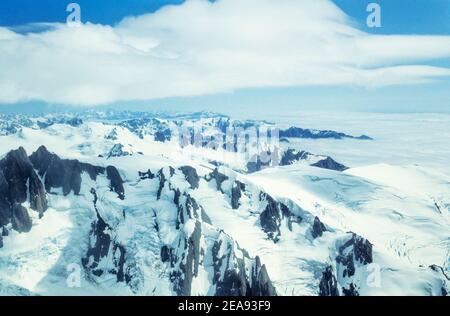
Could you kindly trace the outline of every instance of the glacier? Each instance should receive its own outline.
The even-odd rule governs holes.
[[[236,118],[209,112],[168,114],[164,113],[89,112],[56,114],[38,116],[10,115],[0,117],[0,215],[2,230],[0,254],[0,295],[158,295],[283,296],[448,295],[450,288],[450,175],[448,171],[449,153],[445,147],[449,118],[430,115],[375,115],[367,117],[342,115],[341,120],[314,116],[294,120],[288,117],[255,118]],[[189,141],[181,145],[174,130],[183,129],[190,133],[200,120],[205,138],[228,128],[275,127],[280,129],[280,147],[270,163],[261,163],[259,157],[253,165],[221,147],[196,147]],[[411,118],[422,127],[418,130],[411,127]]]

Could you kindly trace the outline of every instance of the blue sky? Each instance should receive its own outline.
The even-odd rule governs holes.
[[[450,34],[450,2],[446,0],[333,0],[337,5],[353,18],[360,28],[369,32],[392,34]],[[180,4],[184,0],[72,0],[1,0],[0,5],[0,26],[14,26],[38,22],[64,22],[67,16],[65,9],[68,3],[77,2],[82,8],[82,18],[83,22],[89,21],[93,23],[97,23],[113,25],[117,23],[125,17],[131,15],[138,15],[153,12],[163,6],[170,4]],[[366,9],[367,5],[373,2],[379,3],[383,11],[383,27],[379,29],[371,29],[366,26],[365,21],[367,16]]]
[[[5,26],[12,26],[40,22],[64,22],[67,16],[66,9],[67,5],[72,2],[78,3],[82,9],[82,18],[83,22],[89,21],[93,23],[109,24],[110,25],[117,23],[125,17],[131,15],[138,15],[153,12],[163,6],[169,4],[179,4],[183,0],[80,0],[72,1],[62,0],[2,0],[0,3],[0,25]]]
[[[280,104],[286,108],[301,107],[314,109],[321,108],[328,110],[336,109],[382,111],[439,111],[450,112],[450,84],[449,77],[439,75],[430,82],[412,85],[404,78],[392,85],[359,86],[351,83],[311,84],[303,80],[298,84],[284,84],[279,87],[272,83],[252,83],[250,79],[240,86],[227,85],[223,88],[204,89],[205,92],[187,92],[182,95],[158,94],[153,98],[142,97],[137,91],[135,104],[150,104],[150,107],[184,105],[193,108],[197,107],[220,110],[220,108],[244,106],[250,108],[257,106],[270,107],[274,104]],[[375,35],[440,35],[444,37],[450,37],[450,0],[335,0],[334,2],[348,17],[347,26]],[[1,0],[0,5],[0,25],[21,33],[31,30],[38,30],[40,26],[23,26],[32,23],[46,23],[65,22],[67,15],[65,8],[70,1],[58,0]],[[76,0],[82,9],[81,16],[83,23],[103,24],[115,27],[126,17],[153,13],[166,4],[182,4],[182,0],[131,0],[127,1],[111,0]],[[406,65],[438,67],[442,69],[450,68],[449,56],[432,55],[428,58],[411,56],[407,53],[404,62],[401,55],[375,62],[376,67],[384,67]],[[366,6],[372,2],[380,3],[382,10],[382,28],[368,28],[365,23],[367,15]],[[106,104],[133,103],[134,95],[116,97],[122,101],[104,98],[95,99],[92,103]],[[52,95],[48,97],[45,92],[33,93],[29,95],[46,95],[40,100],[31,100],[51,103],[64,104],[65,99]],[[2,103],[11,104],[29,102],[26,98],[33,98],[26,96],[25,100],[5,99]],[[367,60],[373,57],[369,56],[362,61],[364,69],[372,69],[375,65]],[[137,30],[137,25],[126,30],[127,34]],[[420,75],[412,81],[417,81],[431,74]],[[89,98],[81,100],[82,105],[87,105]],[[247,14],[252,15],[252,9],[246,8]],[[447,45],[444,38],[442,42],[435,45]],[[379,58],[382,52],[372,58]],[[255,7],[254,12],[260,12]]]

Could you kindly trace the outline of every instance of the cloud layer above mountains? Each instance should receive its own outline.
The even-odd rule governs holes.
[[[430,65],[434,61],[450,58],[450,36],[370,35],[355,28],[348,17],[329,0],[221,0],[211,3],[205,0],[189,0],[181,5],[164,7],[155,13],[125,19],[114,27],[87,23],[77,27],[54,23],[48,31],[23,35],[0,27],[0,104],[34,100],[73,105],[96,105],[127,100],[142,100],[169,97],[211,94],[245,88],[264,87],[345,85],[372,88],[389,85],[406,84],[418,84],[450,77],[450,69]]]

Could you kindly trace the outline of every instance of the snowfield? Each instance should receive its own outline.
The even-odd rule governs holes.
[[[182,148],[174,137],[169,138],[165,128],[181,125],[191,127],[196,116],[180,116],[139,123],[85,117],[78,124],[56,123],[44,128],[25,126],[14,132],[3,132],[0,137],[0,157],[8,170],[9,152],[22,146],[29,157],[43,146],[62,159],[76,160],[100,168],[95,177],[82,169],[79,195],[72,191],[65,195],[61,187],[49,184],[50,171],[42,172],[31,157],[35,171],[44,187],[48,207],[41,217],[33,208],[29,192],[23,205],[33,225],[28,232],[19,232],[8,222],[3,223],[2,246],[0,250],[0,295],[284,295],[446,295],[450,289],[450,157],[448,146],[450,118],[422,115],[413,117],[421,122],[420,129],[408,124],[411,117],[396,115],[384,126],[387,117],[377,116],[372,125],[370,115],[364,125],[360,116],[343,116],[341,122],[333,124],[327,119],[322,121],[316,116],[299,120],[305,127],[324,130],[333,129],[353,135],[370,135],[374,140],[344,139],[310,139],[292,138],[282,144],[283,149],[305,150],[311,153],[308,159],[299,158],[289,165],[273,166],[252,172],[246,169],[245,161],[228,157],[220,150],[188,147]],[[313,166],[330,156],[349,168],[339,171],[327,165]],[[280,126],[295,126],[299,122],[273,117]],[[213,126],[221,121],[212,114],[203,114]],[[109,165],[117,168],[119,181],[111,172]],[[119,193],[122,184],[125,197]],[[394,143],[400,143],[394,153]]]

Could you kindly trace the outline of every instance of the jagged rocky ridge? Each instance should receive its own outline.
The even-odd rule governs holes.
[[[39,217],[43,216],[48,207],[46,194],[57,188],[61,188],[64,195],[72,193],[76,195],[80,194],[81,176],[84,171],[95,181],[98,175],[105,173],[110,181],[111,190],[117,193],[120,199],[124,198],[123,182],[116,168],[109,166],[105,168],[82,163],[77,160],[65,160],[50,152],[43,145],[28,158],[26,151],[21,147],[8,153],[0,162],[0,225],[3,231],[3,235],[7,234],[9,223],[14,230],[21,232],[29,232],[33,226],[27,207],[39,213]]]
[[[333,131],[321,131],[292,127],[286,130],[280,130],[273,124],[265,121],[245,120],[235,120],[223,115],[218,114],[201,112],[186,116],[181,115],[157,114],[135,112],[111,112],[104,112],[57,113],[44,117],[35,116],[29,117],[21,115],[0,115],[0,135],[9,135],[21,132],[25,128],[37,130],[46,129],[57,124],[67,125],[75,128],[83,126],[84,122],[95,121],[102,121],[114,127],[108,134],[104,136],[106,140],[115,142],[107,152],[96,153],[100,157],[121,157],[136,154],[142,154],[142,152],[136,152],[130,144],[118,142],[118,128],[126,129],[142,139],[148,136],[158,142],[167,142],[175,140],[183,147],[189,145],[203,146],[215,150],[222,149],[231,150],[237,153],[241,145],[235,136],[231,144],[226,134],[231,128],[238,133],[247,129],[255,129],[257,137],[265,137],[260,134],[259,128],[276,128],[282,140],[289,142],[289,138],[305,138],[316,139],[325,138],[342,139],[346,138],[362,140],[371,139],[367,136],[356,137]],[[346,166],[337,162],[330,157],[317,155],[284,147],[280,145],[279,148],[273,148],[266,153],[270,160],[262,158],[267,155],[263,152],[253,158],[243,169],[248,172],[256,172],[268,167],[293,164],[300,161],[305,162],[312,160],[311,165],[316,167],[340,171],[347,170]],[[268,132],[269,140],[272,136],[272,132]],[[198,143],[199,136],[203,140]]]
[[[128,260],[126,248],[121,243],[116,240],[116,233],[112,227],[103,219],[97,207],[98,198],[96,190],[92,188],[91,193],[93,197],[93,203],[96,214],[96,220],[92,223],[92,227],[89,239],[89,247],[85,257],[81,261],[83,266],[89,274],[91,274],[96,277],[101,277],[103,274],[108,273],[115,275],[117,282],[124,282],[133,287],[137,285],[130,283],[137,272],[132,260]]]
[[[373,262],[372,244],[367,240],[356,234],[350,232],[349,236],[338,242],[337,247],[338,253],[333,264],[327,267],[322,276],[320,283],[320,296],[359,296],[360,278],[356,277],[356,273],[364,273],[364,268]]]
[[[349,168],[337,162],[331,158],[332,157],[315,155],[311,153],[304,151],[297,151],[293,149],[287,149],[283,154],[281,158],[280,165],[285,166],[291,165],[299,161],[309,161],[311,166],[332,170],[339,171],[344,171]]]
[[[372,140],[372,138],[366,135],[362,135],[357,137],[334,131],[326,130],[317,130],[305,129],[297,127],[291,127],[285,130],[280,130],[280,137],[285,138],[300,138],[309,139],[307,138],[314,139],[325,139],[329,138],[336,139],[342,139],[346,138],[351,139],[368,140]]]
[[[188,192],[198,188],[199,177],[193,167],[181,167],[177,169],[169,167],[160,170],[155,177],[159,183],[157,195],[157,199],[167,201],[175,205],[176,218],[172,237],[168,239],[161,249],[161,258],[170,267],[170,278],[173,285],[173,290],[179,295],[193,295],[192,289],[194,284],[204,275],[212,275],[212,283],[207,293],[215,295],[238,296],[265,296],[276,295],[276,291],[271,282],[264,265],[262,265],[259,258],[254,259],[229,236],[223,231],[214,227],[204,209]],[[157,219],[158,226],[161,230],[164,224]],[[180,178],[185,180],[187,185],[179,182]]]
[[[253,207],[255,213],[259,214],[259,224],[262,231],[266,234],[268,239],[273,241],[276,245],[282,236],[282,230],[285,229],[292,231],[295,224],[300,224],[306,221],[310,227],[310,238],[314,239],[322,236],[327,229],[317,216],[315,217],[304,210],[294,206],[293,201],[278,201],[270,195],[262,190],[247,183],[243,179],[239,179],[237,173],[232,172],[223,167],[216,168],[205,177],[206,181],[214,183],[215,187],[227,197],[232,208],[236,210],[240,208],[242,203],[240,199],[243,199]]]
[[[251,209],[259,218],[257,224],[271,242],[277,244],[285,237],[285,232],[302,223],[311,226],[307,234],[312,240],[321,238],[328,231],[332,230],[316,216],[312,216],[305,211],[300,212],[290,201],[276,198],[251,184],[238,174],[226,168],[217,168],[202,177],[192,165],[149,170],[138,175],[141,185],[149,188],[148,194],[153,196],[153,187],[156,201],[148,204],[149,210],[154,212],[154,229],[160,237],[160,251],[158,259],[166,268],[173,292],[179,295],[197,295],[201,293],[211,295],[274,295],[276,291],[264,265],[258,257],[253,258],[225,232],[216,228],[201,200],[195,197],[195,193],[205,180],[226,198],[231,210]],[[6,170],[7,174],[18,174],[17,179],[25,180],[27,197],[23,205],[15,204],[19,209],[10,211],[16,216],[10,218],[10,222],[1,229],[3,237],[8,236],[8,230],[26,231],[33,224],[26,219],[31,204],[42,205],[45,194],[59,194],[86,197],[82,184],[87,177],[95,183],[107,179],[112,193],[105,198],[105,205],[99,199],[94,189],[88,197],[92,202],[96,218],[92,224],[90,235],[86,237],[89,241],[89,246],[85,254],[80,260],[93,282],[100,281],[111,274],[118,283],[123,283],[135,293],[140,293],[143,279],[136,253],[120,234],[120,227],[127,214],[126,202],[127,197],[123,179],[115,167],[100,167],[73,160],[62,159],[42,147],[29,157],[19,149],[8,154],[0,163],[2,173]],[[317,287],[321,295],[360,295],[362,286],[357,275],[373,262],[372,244],[362,237],[351,233],[336,242],[336,253],[332,253],[332,260],[325,265],[323,275]],[[442,280],[441,293],[447,296],[449,283],[444,269],[435,265],[423,268]],[[8,192],[0,196],[11,206],[9,197],[11,188],[20,187],[20,181],[8,181],[9,177],[4,175],[0,179],[0,192]],[[113,216],[104,213],[104,207],[114,198],[123,208],[114,208]],[[33,171],[39,181],[41,190],[30,190],[38,194],[31,194],[27,183],[33,176]],[[199,292],[199,283],[207,275],[212,277],[209,287]],[[173,221],[166,219],[173,215]]]
[[[10,223],[13,229],[19,232],[27,232],[31,229],[32,221],[25,206],[26,205],[31,209],[39,213],[39,216],[42,217],[48,206],[45,192],[40,179],[36,173],[33,166],[24,149],[22,147],[8,153],[0,162],[0,226],[2,227],[3,233],[7,232],[7,227]]]
[[[155,174],[150,172],[140,174],[143,180],[158,182],[157,199],[173,204],[176,215],[175,225],[166,226],[160,218],[155,218],[155,231],[171,230],[172,242],[165,242],[163,237],[161,248],[161,262],[168,265],[170,281],[173,285],[173,291],[179,295],[194,295],[193,288],[201,274],[211,274],[213,282],[205,295],[242,295],[261,296],[276,295],[275,289],[271,282],[265,267],[258,258],[253,258],[223,231],[214,227],[202,206],[189,194],[189,190],[194,190],[198,188],[200,178],[194,168],[187,166],[176,169],[164,168]],[[7,235],[6,227],[10,222],[13,229],[23,232],[29,231],[32,225],[27,209],[20,204],[27,202],[43,214],[47,207],[46,194],[59,194],[54,190],[60,188],[63,195],[73,194],[75,196],[82,194],[82,174],[86,173],[93,182],[97,181],[100,176],[109,179],[110,188],[117,196],[118,200],[126,200],[122,177],[114,166],[100,167],[74,160],[62,159],[42,146],[29,157],[23,148],[9,153],[0,163],[1,169],[0,186],[3,198],[1,211],[3,235]],[[117,282],[127,284],[133,292],[138,292],[142,281],[142,276],[133,254],[122,241],[117,229],[118,223],[125,218],[127,213],[113,214],[113,219],[107,219],[99,209],[99,199],[96,191],[93,187],[90,191],[96,218],[92,224],[87,251],[81,262],[91,280],[95,282],[108,275],[114,275]],[[170,210],[160,209],[160,215]],[[29,195],[29,201],[24,200]]]
[[[122,180],[116,168],[112,166],[104,167],[95,166],[87,163],[83,163],[77,160],[61,159],[55,154],[49,152],[45,146],[41,146],[37,151],[30,156],[30,160],[40,176],[45,179],[44,183],[46,191],[51,193],[53,188],[61,188],[64,195],[72,193],[79,196],[82,179],[82,173],[87,173],[92,181],[96,181],[98,176],[105,173],[110,181],[110,186],[111,190],[117,193],[119,198],[123,199],[125,194]]]

